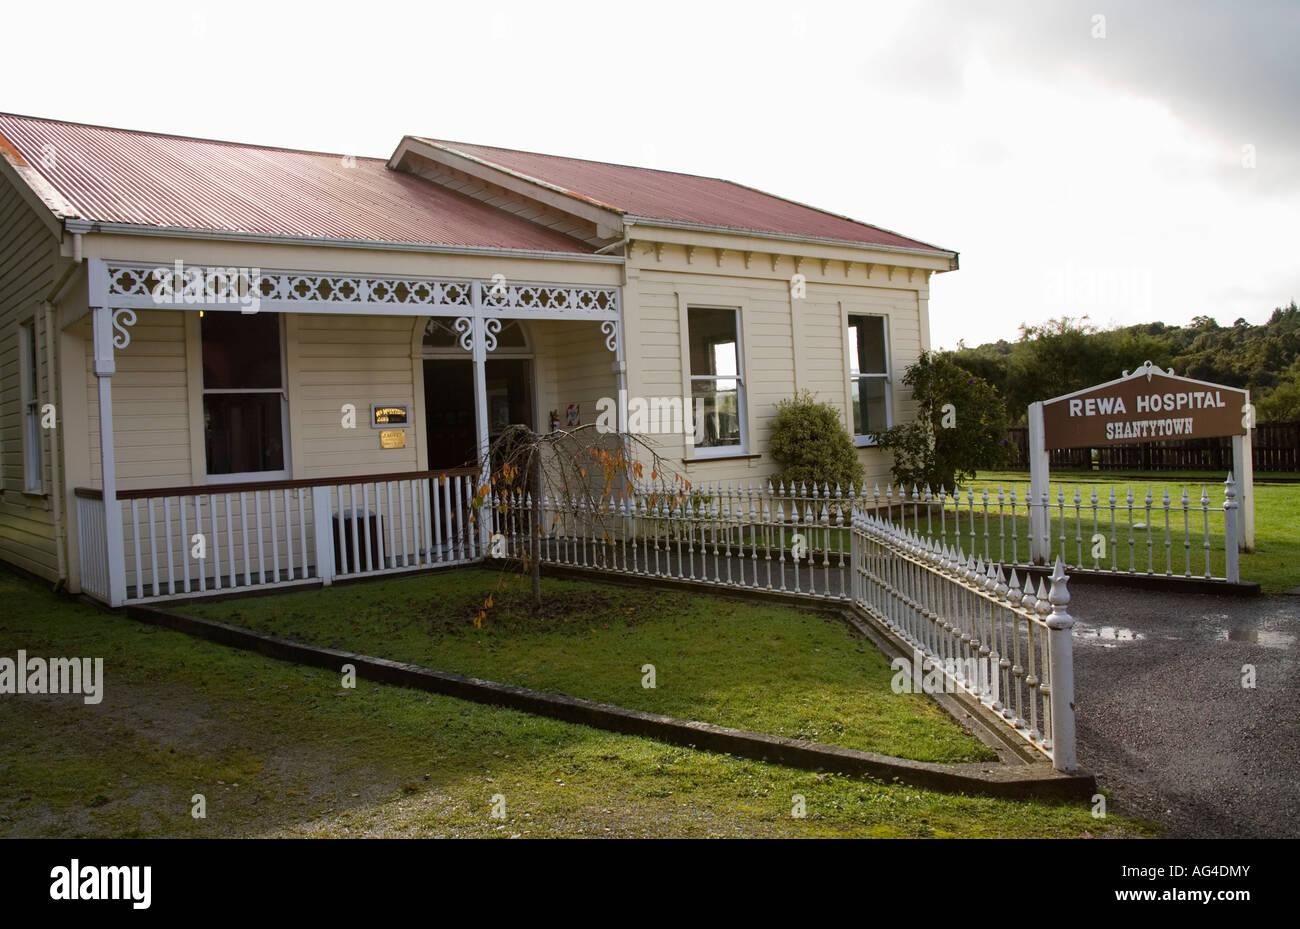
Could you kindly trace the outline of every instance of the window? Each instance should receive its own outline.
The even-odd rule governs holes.
[[[709,457],[745,451],[745,441],[743,372],[740,364],[739,311],[731,308],[693,308],[688,308],[688,329],[692,402],[695,415],[702,418],[702,427],[696,426],[695,457]]]
[[[280,320],[275,313],[208,312],[200,319],[203,363],[203,413],[208,476],[255,475],[257,479],[286,475],[287,403],[284,395]]]
[[[885,317],[850,315],[848,319],[848,340],[850,355],[850,389],[855,435],[859,444],[875,444],[874,435],[892,426],[892,410]]]
[[[423,344],[426,349],[448,350],[459,348],[460,335],[454,328],[453,320],[449,318],[432,317],[427,323],[423,339]]]
[[[35,333],[35,320],[19,325],[19,336],[20,400],[22,413],[23,485],[25,491],[31,493],[42,493],[42,459],[40,414],[38,389],[37,344]]]

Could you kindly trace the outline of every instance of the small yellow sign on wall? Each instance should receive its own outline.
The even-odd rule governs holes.
[[[405,430],[383,430],[380,432],[381,448],[389,449],[406,448],[406,435]]]
[[[377,428],[386,425],[403,425],[408,423],[408,409],[406,405],[392,405],[372,404],[371,408],[372,412],[373,426]]]

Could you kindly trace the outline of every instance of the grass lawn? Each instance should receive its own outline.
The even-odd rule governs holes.
[[[665,714],[926,761],[943,762],[990,760],[997,756],[922,694],[894,694],[889,685],[894,674],[883,654],[839,621],[784,606],[750,604],[710,596],[544,578],[545,612],[534,618],[528,602],[528,580],[518,574],[468,568],[454,572],[179,607],[183,611],[296,640],[419,664],[428,667]],[[481,629],[472,627],[472,618],[490,592],[494,600]],[[655,666],[655,688],[643,687],[643,665]]]
[[[0,836],[597,836],[1013,836],[1152,835],[1154,826],[1116,816],[1094,820],[1087,806],[960,797],[862,779],[817,774],[677,747],[405,689],[359,682],[355,690],[341,690],[337,675],[277,662],[101,612],[52,595],[46,587],[0,569],[0,654],[104,657],[104,702],[88,707],[76,696],[0,696]],[[206,796],[207,818],[191,818],[191,797]],[[807,818],[792,818],[792,796],[806,797]],[[505,797],[505,820],[490,818],[493,796]]]

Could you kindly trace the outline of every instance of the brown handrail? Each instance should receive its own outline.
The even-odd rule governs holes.
[[[195,485],[118,491],[116,497],[120,500],[140,499],[175,496],[192,496],[270,490],[294,489],[333,485],[353,485],[402,480],[418,480],[479,474],[478,468],[464,467],[452,469],[398,472],[352,476],[348,475],[307,479],[238,483]],[[98,489],[79,487],[74,489],[74,495],[90,499],[102,499],[102,491]]]

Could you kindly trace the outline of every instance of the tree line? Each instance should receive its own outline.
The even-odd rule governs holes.
[[[1017,341],[1000,340],[970,348],[960,341],[956,350],[945,353],[951,362],[997,389],[1011,423],[1024,425],[1028,404],[1118,378],[1147,360],[1179,375],[1250,390],[1259,420],[1300,420],[1300,309],[1294,300],[1286,307],[1277,307],[1265,324],[1252,326],[1243,317],[1225,327],[1209,316],[1196,316],[1186,327],[1157,322],[1105,329],[1092,325],[1086,318],[1059,317],[1037,325],[1021,325]]]

